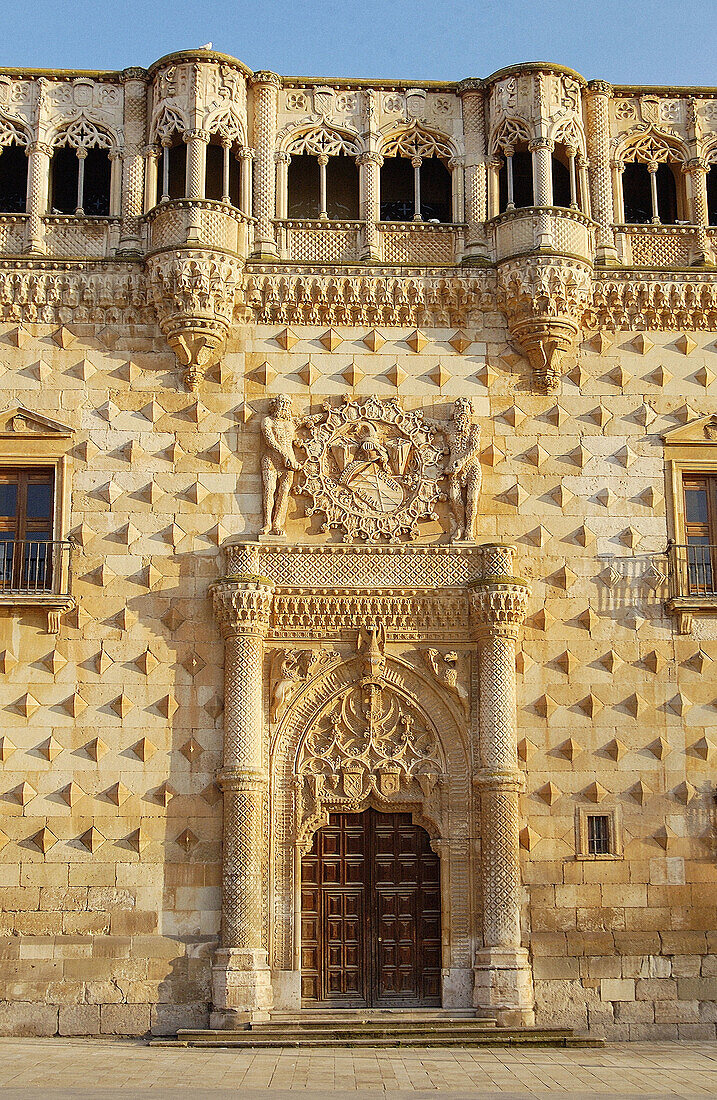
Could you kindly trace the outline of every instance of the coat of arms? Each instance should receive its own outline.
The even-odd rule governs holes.
[[[393,400],[381,401],[372,397],[361,403],[346,397],[339,407],[325,405],[323,413],[311,418],[310,438],[297,443],[307,454],[298,491],[314,498],[310,511],[324,513],[324,530],[334,528],[343,530],[347,541],[353,538],[398,540],[402,535],[414,537],[416,523],[422,519],[436,519],[434,508],[441,495],[438,484],[443,472],[441,461],[442,448],[433,443],[434,427],[426,422],[418,411],[405,411]]]

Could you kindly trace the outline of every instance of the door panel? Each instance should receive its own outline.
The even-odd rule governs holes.
[[[412,824],[410,814],[382,814],[370,809],[362,814],[331,814],[329,825],[316,832],[311,850],[302,860],[302,998],[307,1002],[351,1007],[439,1005],[440,1001],[441,943],[440,902],[440,864],[423,829]]]

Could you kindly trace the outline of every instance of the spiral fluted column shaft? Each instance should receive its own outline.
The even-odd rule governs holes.
[[[254,125],[255,147],[254,196],[254,213],[257,220],[254,253],[259,256],[276,257],[277,251],[273,222],[276,215],[276,169],[274,156],[276,142],[278,90],[281,84],[279,77],[269,72],[257,72],[251,80],[254,91]]]
[[[378,152],[369,151],[362,154],[357,161],[361,172],[363,204],[362,217],[364,224],[364,258],[376,261],[380,259],[380,245],[378,224],[380,220],[380,171],[384,157]]]
[[[461,83],[458,89],[462,104],[465,144],[465,192],[466,252],[468,257],[486,256],[485,223],[487,216],[487,187],[486,142],[484,104],[484,92],[480,82],[468,80]]]
[[[587,91],[587,143],[590,162],[590,183],[592,216],[597,224],[596,239],[596,260],[603,262],[617,260],[613,227],[614,219],[612,181],[611,177],[609,103],[613,88],[606,83],[597,81],[589,83]]]
[[[143,211],[145,182],[144,177],[145,162],[143,152],[146,122],[146,86],[140,70],[129,69],[123,73],[124,95],[124,144],[122,156],[121,224],[118,254],[140,255],[141,251],[140,221]]]
[[[470,593],[472,630],[478,644],[480,696],[479,713],[479,738],[481,767],[475,780],[480,799],[482,920],[483,946],[476,956],[476,1005],[502,1012],[504,1021],[529,1022],[533,1011],[532,977],[527,953],[521,946],[521,878],[519,856],[519,796],[524,784],[517,760],[515,647],[520,626],[524,622],[529,586],[512,576],[512,547],[484,547],[484,575]]]
[[[45,250],[42,220],[47,211],[50,161],[52,154],[52,149],[44,143],[37,142],[30,145],[28,149],[28,221],[26,251],[31,254],[43,254]]]
[[[225,947],[261,948],[262,821],[266,794],[266,773],[263,766],[263,657],[264,639],[268,626],[272,594],[272,586],[259,578],[235,583],[225,582],[214,588],[214,606],[225,640],[225,688],[223,765],[218,780],[224,794],[224,824],[222,936]]]

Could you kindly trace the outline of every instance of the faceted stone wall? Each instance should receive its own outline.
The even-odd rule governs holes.
[[[65,616],[55,637],[38,611],[3,609],[0,624],[2,734],[0,851],[0,1033],[158,1034],[209,1022],[210,965],[219,930],[221,803],[214,777],[221,762],[223,644],[212,620],[208,588],[223,572],[221,548],[228,538],[255,537],[261,526],[259,422],[273,393],[291,393],[297,414],[345,394],[388,396],[442,418],[457,395],[470,395],[482,434],[483,488],[478,540],[514,542],[517,570],[533,587],[518,663],[519,751],[527,772],[521,836],[525,897],[525,942],[532,952],[538,1023],[589,1027],[612,1038],[715,1037],[717,895],[714,853],[714,710],[712,662],[717,659],[717,617],[697,618],[684,636],[665,611],[666,484],[662,434],[716,410],[714,333],[609,333],[583,344],[559,395],[531,393],[527,367],[507,345],[502,319],[489,315],[460,354],[450,342],[456,330],[426,330],[418,342],[410,329],[341,328],[334,352],[319,340],[325,328],[237,327],[219,369],[193,394],[182,391],[174,357],[153,327],[31,326],[0,331],[0,407],[22,405],[70,427],[67,533],[79,542],[73,563],[75,610]],[[615,814],[620,857],[575,858],[580,809]],[[302,497],[291,497],[288,541],[326,541]],[[438,521],[422,526],[421,538],[443,539],[447,518],[442,504]]]

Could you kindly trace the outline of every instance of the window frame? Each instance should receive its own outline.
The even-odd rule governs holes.
[[[596,808],[580,806],[576,808],[575,828],[576,834],[576,859],[587,861],[623,860],[624,856],[623,851],[622,812],[620,805],[607,808]],[[592,817],[606,817],[608,822],[609,851],[604,853],[594,853],[589,851],[588,828],[588,820]]]
[[[52,469],[54,484],[54,494],[51,523],[51,536],[54,543],[66,540],[70,515],[70,499],[72,475],[72,460],[68,452],[73,442],[74,432],[66,426],[20,406],[4,412],[5,427],[0,426],[0,469]],[[0,592],[0,608],[23,610],[34,608],[43,610],[47,614],[48,632],[58,633],[61,615],[76,608],[76,601],[71,592],[70,554],[65,553],[60,556],[60,569],[52,592],[24,593]]]

